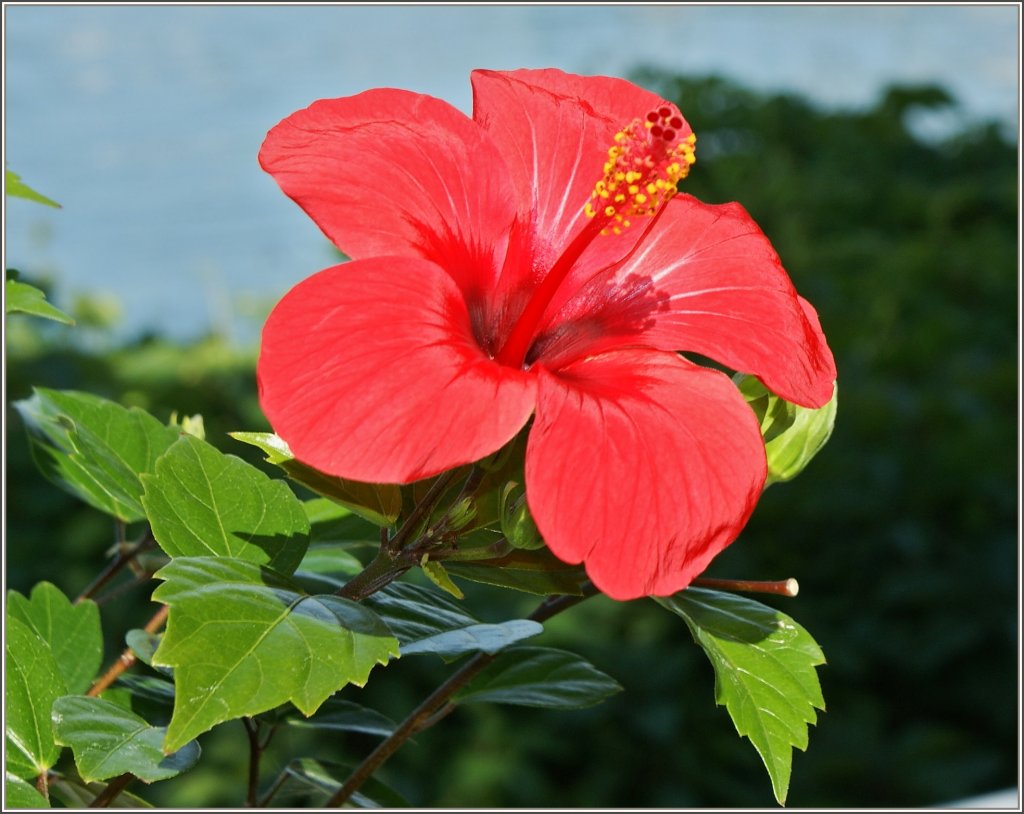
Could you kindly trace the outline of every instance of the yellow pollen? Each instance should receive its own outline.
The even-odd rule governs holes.
[[[585,205],[585,214],[592,219],[600,214],[610,221],[601,229],[601,234],[619,234],[631,225],[630,217],[652,216],[676,194],[678,182],[685,178],[695,160],[694,146],[697,138],[690,132],[683,138],[678,137],[685,123],[675,106],[664,103],[641,120],[637,119],[615,134],[603,166],[603,177],[595,184],[590,201]],[[604,206],[596,206],[591,202],[603,202]]]

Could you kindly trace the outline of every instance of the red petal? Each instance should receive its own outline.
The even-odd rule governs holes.
[[[355,261],[320,272],[294,287],[274,309],[264,328],[258,370],[261,405],[272,426],[299,459],[323,471],[343,477],[370,482],[409,482],[476,460],[500,448],[526,423],[534,407],[536,382],[530,374],[499,366],[482,354],[472,336],[465,302],[455,284],[438,266],[420,259],[389,257]]]
[[[769,389],[789,401],[815,408],[830,400],[836,375],[834,360],[812,307],[798,296],[773,247],[747,212],[739,204],[706,205],[687,195],[678,195],[666,205],[658,223],[636,250],[607,278],[592,280],[552,319],[546,351],[541,355],[550,365],[582,352],[597,352],[602,344],[637,341],[664,349],[697,352],[735,370],[757,375]],[[555,341],[556,334],[572,338],[572,347],[567,340]]]
[[[754,507],[766,477],[765,453],[756,418],[726,375],[693,364],[672,353],[629,348],[577,361],[555,374],[541,368],[536,418],[526,452],[526,482],[529,505],[545,541],[558,557],[570,563],[584,562],[589,576],[602,591],[616,599],[631,599],[646,595],[668,595],[684,588],[742,529]]]
[[[472,75],[475,120],[488,131],[504,157],[520,200],[530,208],[522,216],[533,219],[540,244],[534,247],[538,267],[548,269],[588,219],[583,212],[597,181],[603,177],[603,166],[616,133],[635,119],[642,119],[651,110],[663,104],[661,98],[626,81],[617,78],[576,76],[553,69],[505,72],[475,71]],[[641,232],[631,228],[619,238],[610,237],[594,243],[586,255],[589,263],[596,267],[621,258]],[[692,132],[686,123],[679,131],[684,136]]]
[[[401,90],[380,89],[341,99],[322,100],[286,118],[269,132],[258,157],[262,166],[341,250],[353,257],[405,254],[421,255],[442,265],[466,291],[495,274],[518,205],[503,161],[487,134],[464,114],[442,100]]]

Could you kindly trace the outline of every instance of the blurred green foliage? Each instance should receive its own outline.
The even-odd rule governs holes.
[[[684,189],[709,203],[740,200],[772,239],[799,291],[815,305],[836,355],[843,395],[834,437],[801,478],[768,489],[746,532],[709,569],[713,577],[800,579],[800,597],[775,602],[816,636],[830,663],[820,672],[828,709],[811,733],[809,751],[795,755],[790,804],[811,807],[923,806],[1015,785],[1017,776],[1017,286],[1017,150],[994,125],[977,124],[940,138],[915,134],[924,114],[956,110],[946,92],[934,87],[891,88],[869,111],[827,113],[794,96],[757,94],[716,78],[691,79],[644,72],[636,80],[677,103],[698,134],[697,164]],[[770,786],[753,748],[738,739],[724,710],[714,708],[712,670],[679,619],[650,602],[619,604],[601,597],[551,621],[538,643],[575,650],[618,679],[627,690],[599,707],[569,713],[486,705],[461,709],[397,754],[379,776],[416,804],[447,806],[773,806]],[[31,385],[83,389],[151,410],[156,415],[203,413],[209,441],[257,464],[259,452],[227,438],[228,431],[267,429],[255,400],[254,349],[239,350],[213,335],[182,346],[153,336],[116,348],[81,350],[75,330],[52,326],[23,331],[13,317],[8,324],[7,402],[27,396]],[[7,584],[24,592],[45,577],[73,596],[98,572],[113,536],[107,520],[46,483],[31,465],[25,441],[14,430],[7,439]],[[241,727],[231,723],[202,738],[204,758],[193,772],[145,791],[159,805],[239,805],[245,790]],[[351,697],[399,720],[443,679],[445,667],[412,658],[393,665]],[[299,751],[324,760],[358,761],[376,742],[369,736],[332,737],[291,729],[277,736],[266,759],[265,782]],[[125,629],[146,621],[145,588],[103,606],[109,648],[118,648]],[[488,622],[529,610],[534,602],[469,583],[466,600]]]

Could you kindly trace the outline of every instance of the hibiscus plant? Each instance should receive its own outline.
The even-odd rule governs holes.
[[[257,446],[282,477],[275,478],[206,442],[198,416],[169,422],[83,392],[40,390],[18,404],[37,462],[49,478],[139,535],[120,542],[108,569],[73,602],[49,582],[7,599],[7,800],[14,805],[141,804],[140,785],[177,776],[200,759],[199,737],[218,724],[240,718],[249,743],[248,804],[375,805],[393,800],[373,773],[410,738],[463,704],[489,702],[563,708],[593,706],[621,689],[613,678],[573,652],[534,644],[548,619],[599,593],[618,601],[650,599],[682,619],[716,673],[715,698],[762,756],[778,802],[786,800],[793,746],[802,749],[823,702],[816,669],[825,659],[811,636],[787,615],[746,596],[758,592],[795,596],[796,581],[702,578],[711,560],[739,536],[766,485],[795,477],[828,439],[835,416],[835,364],[813,307],[798,295],[768,239],[740,204],[705,205],[680,189],[696,158],[696,138],[678,106],[619,78],[571,76],[558,70],[474,71],[472,117],[433,97],[389,88],[316,102],[272,127],[258,155],[261,165],[349,260],[308,277],[285,294],[265,322],[257,371],[260,403],[273,432],[233,432],[234,442]],[[391,661],[420,655],[451,661],[448,678],[399,724],[354,701],[347,685],[362,686]],[[260,776],[260,755],[276,729],[295,724],[378,736],[381,743],[348,771],[300,755],[277,777]],[[155,581],[156,616],[128,633],[123,654],[101,675],[103,643],[93,594],[119,570],[130,566]],[[470,582],[539,596],[533,614],[497,622],[462,594]],[[8,281],[8,308],[53,318],[40,294]]]

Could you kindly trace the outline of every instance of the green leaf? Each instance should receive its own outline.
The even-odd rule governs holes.
[[[34,778],[54,765],[61,749],[55,744],[50,724],[50,710],[55,699],[66,694],[66,688],[48,644],[24,623],[9,615],[6,621],[6,770],[24,778]]]
[[[367,598],[363,604],[373,608],[385,622],[400,642],[402,655],[435,654],[449,661],[467,652],[496,652],[517,641],[539,634],[544,629],[538,623],[527,620],[515,620],[498,624],[484,624],[467,612],[463,606],[430,588],[403,582],[395,582]]]
[[[118,678],[118,688],[123,689],[135,699],[141,700],[157,707],[170,709],[174,700],[174,685],[168,680],[156,676],[125,673]]]
[[[38,791],[34,786],[10,772],[5,772],[5,806],[8,810],[15,809],[50,808],[48,802]]]
[[[5,169],[5,195],[10,196],[17,197],[33,201],[48,206],[61,209],[61,205],[36,191],[23,182],[18,174],[8,169]]]
[[[73,605],[56,586],[44,581],[33,588],[29,599],[14,591],[8,593],[8,617],[17,619],[27,626],[48,644],[68,692],[79,693],[88,689],[102,662],[103,645],[98,606],[91,599]]]
[[[167,756],[161,751],[166,729],[151,726],[141,717],[107,700],[79,695],[70,695],[57,699],[53,707],[52,720],[57,742],[71,747],[79,774],[87,782],[105,780],[128,772],[147,783],[170,778],[186,770],[197,762],[200,752],[199,745],[193,740]]]
[[[336,778],[350,776],[355,767],[348,764],[316,760],[311,758],[299,758],[291,762],[285,770],[288,779],[277,799],[287,799],[294,806],[303,805],[314,808],[323,808],[329,797],[341,787],[342,781]],[[358,808],[386,808],[390,809],[407,808],[411,805],[399,794],[371,776],[349,799],[348,804]]]
[[[555,594],[582,595],[581,585],[586,578],[584,571],[580,566],[569,565],[559,560],[546,547],[533,550],[515,550],[505,556],[495,559],[475,561],[443,561],[449,573],[469,580],[544,596]]]
[[[526,502],[525,487],[515,482],[509,482],[502,491],[501,500],[501,531],[513,548],[530,550],[542,548],[545,544],[537,528]]]
[[[92,801],[107,787],[105,783],[95,782],[88,784],[66,778],[58,778],[50,784],[50,795],[62,803],[66,809],[87,809]],[[152,808],[151,804],[131,792],[123,791],[105,807],[117,809],[139,809]]]
[[[326,498],[314,498],[303,502],[303,506],[311,525],[311,542],[331,543],[342,542],[349,548],[363,546],[374,550],[379,547],[379,527],[337,503]]]
[[[399,486],[394,484],[373,484],[343,479],[326,474],[295,459],[285,441],[273,433],[251,432],[235,432],[229,434],[235,439],[258,447],[266,453],[266,460],[282,468],[291,479],[338,503],[378,526],[389,526],[395,522],[401,509],[401,494]]]
[[[805,751],[808,741],[808,725],[816,722],[815,709],[825,710],[825,706],[815,667],[826,663],[822,651],[808,632],[783,613],[748,598],[702,588],[690,588],[671,597],[654,599],[683,618],[697,643],[706,653],[714,666],[716,703],[726,707],[740,735],[748,737],[764,761],[778,802],[785,803],[791,771],[792,746]]]
[[[569,652],[551,648],[531,647],[514,647],[502,652],[463,689],[454,696],[453,700],[461,703],[492,702],[528,706],[566,709],[588,707],[599,703],[623,689],[616,681],[581,657]]]
[[[145,519],[145,512],[140,500],[143,490],[139,474],[153,471],[157,459],[179,437],[179,433],[138,408],[129,409],[91,394],[35,388],[33,397],[14,403],[28,429],[33,456],[42,471],[50,480],[93,506],[126,522]]]
[[[792,480],[805,468],[829,440],[835,423],[838,395],[838,385],[829,403],[818,409],[807,408],[788,402],[773,394],[755,376],[741,375],[738,382],[739,389],[759,420],[766,447],[768,463],[768,477],[765,485]]]
[[[8,278],[5,282],[5,313],[19,312],[52,320],[71,325],[75,323],[74,319],[64,312],[47,301],[44,292],[32,285]]]
[[[537,635],[543,632],[543,627],[540,623],[530,620],[521,619],[495,624],[480,623],[458,629],[443,632],[421,639],[403,647],[401,652],[403,656],[431,653],[450,658],[469,652],[482,652],[494,654],[514,643]]]
[[[479,620],[467,613],[465,609],[444,595],[432,589],[404,582],[394,582],[364,600],[363,604],[373,609],[384,621],[401,644],[403,654],[407,646],[444,632],[465,628],[478,624]]]
[[[363,568],[361,562],[348,551],[346,545],[333,543],[311,545],[293,576],[297,579],[302,579],[304,584],[321,583],[328,589],[333,591],[341,587]]]
[[[306,596],[287,578],[255,563],[226,558],[180,558],[174,560],[155,575],[166,582],[157,588],[153,598],[171,606],[167,628],[153,663],[175,668],[176,700],[164,748],[172,751],[222,721],[262,712],[289,701],[309,716],[331,695],[349,683],[364,685],[373,666],[399,654],[398,643],[378,616],[367,607],[335,596]]]
[[[424,553],[420,563],[420,567],[429,580],[435,585],[450,595],[458,599],[464,599],[464,595],[460,588],[452,581],[445,568],[440,562],[431,562],[429,559],[429,553]]]
[[[291,574],[300,563],[308,545],[309,523],[300,501],[283,481],[272,479],[235,456],[225,455],[209,444],[193,436],[182,436],[156,463],[155,473],[142,478],[145,491],[142,499],[156,540],[170,557],[224,556],[267,565],[281,573]]]
[[[288,718],[287,723],[291,725],[306,728],[324,729],[336,731],[350,731],[384,737],[388,737],[398,726],[393,720],[376,711],[352,702],[332,698],[327,700],[311,718]]]
[[[150,633],[143,629],[131,629],[125,635],[126,644],[140,661],[148,666],[153,667],[152,658],[160,643],[163,634]]]

